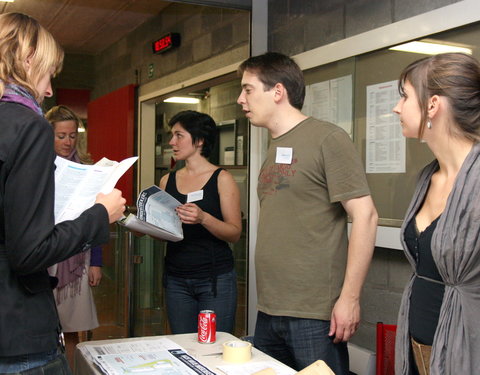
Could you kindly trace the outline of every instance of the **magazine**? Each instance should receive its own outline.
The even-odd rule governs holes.
[[[169,194],[157,186],[152,186],[140,192],[137,201],[137,215],[131,213],[118,222],[133,231],[149,235],[158,239],[176,242],[183,239],[183,233],[182,224],[175,210],[181,203]]]

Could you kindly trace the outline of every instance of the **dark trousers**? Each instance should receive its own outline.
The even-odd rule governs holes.
[[[201,310],[213,310],[216,314],[216,330],[220,331],[232,333],[234,329],[235,316],[237,299],[236,274],[234,270],[217,276],[216,287],[213,283],[211,279],[184,279],[171,276],[167,276],[166,281],[166,301],[168,318],[172,334],[191,333],[198,331],[198,315]]]
[[[27,375],[72,375],[70,368],[64,354],[60,354],[54,359],[50,361],[43,365],[26,370],[18,372],[1,372],[1,374]]]
[[[273,316],[262,312],[258,312],[254,338],[254,346],[258,349],[294,369],[299,371],[318,360],[323,360],[331,369],[336,375],[349,375],[349,358],[347,346],[345,342],[334,344],[332,338],[328,336],[330,325],[330,321],[314,319],[309,319],[281,316]]]

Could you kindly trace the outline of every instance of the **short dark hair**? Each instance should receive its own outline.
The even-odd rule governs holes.
[[[480,140],[480,64],[476,59],[469,55],[461,53],[443,53],[417,60],[406,67],[401,74],[398,84],[400,95],[404,96],[404,86],[407,81],[412,85],[418,98],[418,102],[421,112],[421,122],[418,137],[422,138],[428,117],[428,101],[431,96],[438,95],[447,98],[450,105],[452,118],[459,128],[451,130],[459,132],[465,137],[474,141]]]
[[[201,155],[207,158],[209,157],[215,145],[218,132],[216,124],[212,117],[207,114],[191,110],[186,110],[178,113],[171,118],[168,124],[172,128],[177,122],[192,136],[192,144],[195,144],[200,141],[203,141],[201,152]]]
[[[251,57],[243,62],[238,69],[240,76],[246,71],[256,74],[264,86],[264,91],[269,90],[275,86],[275,84],[280,83],[286,88],[288,96],[289,103],[294,107],[301,110],[303,106],[305,95],[305,83],[303,73],[298,65],[292,58],[277,52],[268,52],[261,55]]]

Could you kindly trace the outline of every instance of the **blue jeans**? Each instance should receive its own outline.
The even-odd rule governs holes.
[[[64,354],[60,353],[58,349],[47,352],[31,354],[27,354],[13,357],[0,357],[0,374],[18,374],[39,375],[43,374],[60,375],[67,375],[72,374],[65,357]]]
[[[272,316],[259,311],[258,313],[254,337],[254,346],[258,349],[285,364],[299,371],[318,360],[324,360],[336,375],[349,374],[349,360],[348,351],[346,343],[333,344],[333,339],[328,336],[331,321],[313,319],[309,319],[281,316]]]
[[[217,331],[233,333],[237,298],[236,272],[233,271],[217,276],[216,297],[214,295],[213,283],[210,278],[204,279],[187,279],[170,276],[166,276],[166,301],[168,318],[172,334],[189,333],[198,332],[198,315],[201,310],[213,310],[216,315],[216,323]]]

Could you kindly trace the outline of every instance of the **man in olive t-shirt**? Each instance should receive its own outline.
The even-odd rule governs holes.
[[[372,201],[361,161],[347,133],[337,126],[308,117],[301,113],[305,92],[303,74],[296,63],[288,57],[277,53],[268,53],[245,60],[238,69],[242,74],[242,91],[237,101],[253,125],[267,128],[272,137],[265,161],[259,174],[258,189],[260,212],[255,260],[259,311],[255,330],[254,343],[256,347],[293,368],[300,370],[319,359],[324,360],[336,374],[348,374],[348,354],[346,343],[357,329],[360,318],[360,295],[373,252],[377,221],[377,214]],[[350,241],[347,237],[347,215],[352,221]]]

